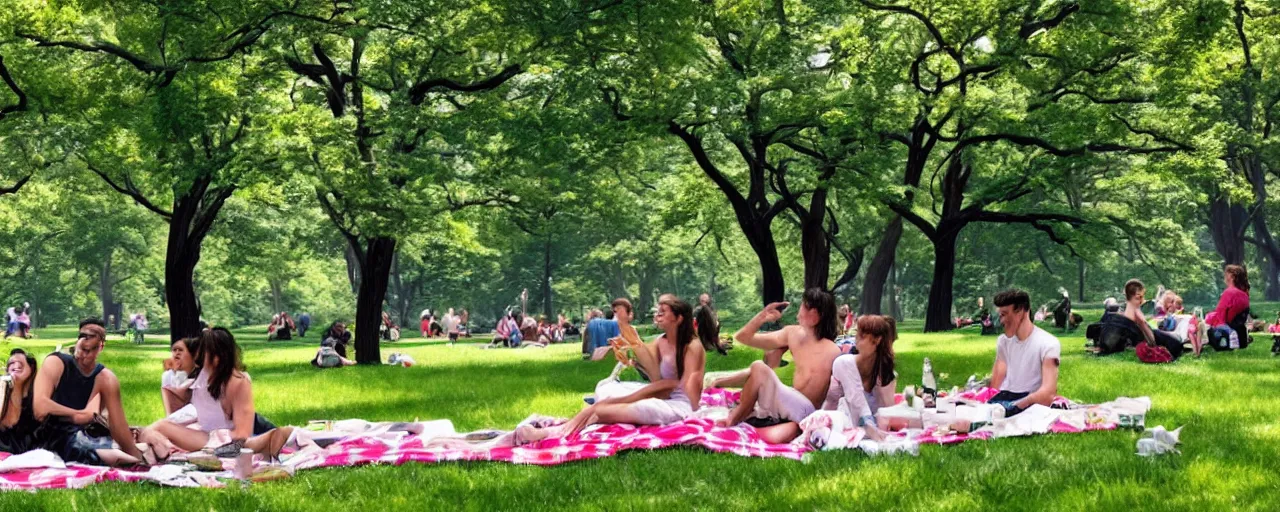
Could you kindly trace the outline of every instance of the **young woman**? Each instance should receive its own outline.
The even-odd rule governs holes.
[[[1221,336],[1228,336],[1231,329],[1229,325],[1237,316],[1250,308],[1249,291],[1250,287],[1246,270],[1238,265],[1227,265],[1224,270],[1224,282],[1226,286],[1214,311],[1208,314],[1205,319],[1210,329],[1220,331]]]
[[[584,427],[594,424],[623,423],[641,425],[662,425],[682,421],[693,413],[699,406],[702,390],[705,354],[702,344],[694,342],[692,309],[688,303],[671,295],[664,295],[659,298],[659,306],[654,315],[654,322],[664,333],[654,344],[659,356],[659,379],[629,395],[601,400],[585,408],[567,423],[559,426],[543,428],[527,425],[516,430],[517,445],[550,437],[574,436]]]
[[[164,360],[165,375],[162,379],[161,393],[166,415],[171,415],[189,403],[189,388],[193,381],[189,378],[194,375],[197,367],[193,354],[196,350],[195,346],[197,338],[185,338],[171,342],[171,358]]]
[[[165,460],[174,447],[190,452],[204,448],[216,434],[225,432],[230,440],[229,445],[238,446],[276,457],[293,431],[291,427],[272,429],[261,435],[252,437],[255,417],[251,382],[243,370],[240,359],[240,350],[232,334],[224,328],[213,328],[203,332],[198,341],[202,364],[190,389],[190,403],[195,409],[198,429],[189,428],[165,419],[143,430],[138,438],[149,443],[158,460]]]
[[[5,373],[11,380],[3,398],[3,405],[0,409],[0,451],[18,454],[36,448],[35,432],[40,423],[34,418],[32,392],[36,367],[36,360],[21,349],[13,349],[7,363]]]

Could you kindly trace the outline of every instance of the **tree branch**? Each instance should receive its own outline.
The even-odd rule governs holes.
[[[133,183],[126,173],[123,183],[118,183],[110,178],[107,173],[97,167],[82,155],[77,155],[85,164],[88,169],[96,174],[114,190],[131,198],[138,204],[167,220],[172,220],[173,216],[172,212],[163,209],[151,202]]]
[[[506,67],[493,76],[471,83],[461,83],[445,78],[436,78],[423,81],[416,84],[411,87],[408,94],[413,105],[421,105],[427,95],[435,89],[446,89],[459,92],[476,92],[489,90],[499,87],[512,78],[522,73],[523,69],[521,64],[513,64]]]
[[[7,105],[0,108],[0,120],[3,120],[7,114],[27,110],[28,106],[28,97],[18,85],[11,75],[9,69],[5,66],[3,55],[0,55],[0,77],[6,85],[17,97],[17,103],[13,105]]]

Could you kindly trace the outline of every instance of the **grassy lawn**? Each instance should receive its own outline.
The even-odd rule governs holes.
[[[618,457],[546,468],[490,463],[459,463],[310,470],[289,480],[223,490],[168,489],[146,484],[99,484],[83,490],[0,494],[0,510],[335,510],[335,504],[354,510],[509,509],[590,510],[967,510],[990,509],[1099,510],[1280,510],[1280,371],[1280,360],[1269,355],[1269,338],[1240,353],[1211,353],[1165,366],[1142,365],[1130,354],[1101,359],[1083,354],[1082,332],[1063,338],[1062,394],[1084,402],[1105,401],[1120,396],[1150,396],[1155,404],[1146,425],[1184,426],[1182,454],[1151,459],[1134,455],[1137,432],[1121,431],[974,442],[952,447],[923,447],[919,457],[869,458],[856,451],[818,453],[805,462],[751,459],[687,449],[626,453]],[[532,412],[569,416],[581,407],[581,397],[611,370],[611,362],[581,362],[577,345],[560,345],[544,350],[480,350],[479,346],[410,339],[383,346],[383,358],[392,351],[408,352],[419,362],[414,368],[362,367],[320,371],[307,364],[318,340],[267,343],[261,328],[237,332],[253,381],[258,410],[279,424],[302,424],[312,419],[400,420],[450,418],[460,431],[484,427],[509,428]],[[918,383],[922,358],[930,355],[947,388],[990,370],[996,338],[978,336],[976,329],[954,334],[920,334],[920,322],[907,322],[897,348],[900,383]],[[156,335],[140,346],[111,340],[101,358],[121,378],[129,422],[143,425],[163,416],[159,392],[160,360],[167,356],[167,339]],[[1,350],[19,346],[43,352],[74,337],[73,327],[38,330],[36,340],[10,340]],[[727,357],[709,356],[708,370],[741,369],[760,356],[758,351],[740,346]],[[780,372],[789,381],[791,367]]]

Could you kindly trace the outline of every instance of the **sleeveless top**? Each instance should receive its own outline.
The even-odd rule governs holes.
[[[677,379],[679,374],[676,367],[676,359],[674,355],[666,357],[660,357],[659,368],[660,379]],[[672,391],[669,399],[689,402],[689,398],[686,393],[683,387],[684,382],[682,378],[678,383],[676,388]]]
[[[99,362],[88,375],[82,373],[73,356],[60,352],[56,354],[63,364],[64,368],[57,387],[51,395],[51,399],[56,403],[72,409],[80,410],[86,407],[91,396],[97,376],[105,368]]]
[[[219,400],[213,398],[208,389],[208,373],[201,371],[191,387],[191,404],[196,408],[197,420],[202,431],[209,432],[219,429],[231,429],[235,426],[226,414]]]

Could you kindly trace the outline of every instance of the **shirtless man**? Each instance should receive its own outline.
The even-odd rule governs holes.
[[[757,333],[762,324],[778,321],[789,304],[785,302],[770,304],[735,334],[735,341],[764,350],[790,349],[796,362],[792,387],[787,387],[767,364],[761,361],[753,362],[738,405],[730,413],[728,417],[717,422],[721,426],[732,426],[746,421],[756,426],[765,426],[787,421],[799,422],[822,405],[826,397],[831,380],[833,361],[842,354],[833,341],[837,334],[835,301],[831,294],[820,289],[812,288],[805,292],[797,318],[798,325],[788,326],[778,331],[762,334]],[[770,440],[775,443],[787,440]]]

